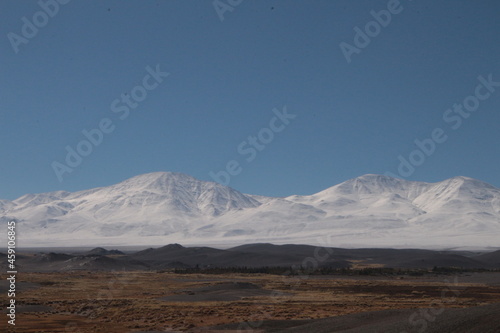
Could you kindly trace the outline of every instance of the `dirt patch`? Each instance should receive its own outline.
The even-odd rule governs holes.
[[[224,332],[232,332],[237,329],[243,330],[247,327],[257,332],[269,333],[274,332],[285,332],[289,333],[308,332],[322,333],[339,332],[359,333],[374,332],[398,333],[403,332],[450,333],[464,332],[471,333],[484,333],[489,332],[494,333],[500,331],[500,318],[497,314],[500,310],[500,303],[490,305],[461,309],[419,309],[387,310],[361,313],[322,319],[303,321],[290,320],[286,321],[264,321],[260,323],[240,323],[224,325],[203,330],[192,330],[192,332],[203,332],[207,333]]]
[[[263,289],[254,284],[246,282],[231,282],[229,283],[223,283],[204,287],[185,290],[181,291],[181,294],[162,297],[161,300],[172,302],[200,302],[223,301],[235,301],[244,299],[248,297],[261,296],[270,296],[274,291]],[[284,293],[277,293],[284,295]]]

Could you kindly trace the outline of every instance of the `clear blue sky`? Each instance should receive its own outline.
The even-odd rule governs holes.
[[[374,19],[370,12],[386,9],[390,1],[334,1],[244,0],[220,19],[211,1],[117,1],[70,1],[46,22],[37,1],[4,0],[0,4],[1,53],[0,84],[0,199],[14,199],[24,194],[62,190],[74,191],[113,184],[135,175],[156,171],[182,172],[203,180],[212,180],[208,172],[223,170],[229,160],[236,160],[242,169],[238,175],[231,177],[230,186],[245,193],[279,196],[295,194],[311,194],[348,179],[368,173],[398,173],[399,156],[407,158],[417,147],[413,141],[429,138],[434,129],[441,128],[447,137],[406,179],[433,182],[460,175],[477,178],[500,187],[500,87],[496,87],[463,122],[443,120],[446,110],[474,95],[480,74],[500,83],[500,2],[494,0],[472,1],[401,0],[399,10],[385,27],[373,32],[369,45],[352,54],[349,64],[339,45],[343,42],[354,45],[355,27],[361,28]],[[59,181],[51,165],[53,160],[65,164],[66,146],[75,147],[85,138],[81,131],[95,129],[103,118],[109,118],[115,131],[103,135],[102,143]],[[157,66],[170,74],[137,105],[124,120],[111,110],[112,102],[142,83],[148,65],[153,70]],[[275,109],[282,110],[297,116],[248,162],[249,155],[238,154],[238,145],[261,132],[265,136]],[[23,36],[23,16],[32,23],[34,14],[41,28],[15,51],[8,33]],[[483,97],[488,91],[483,87],[480,91]]]

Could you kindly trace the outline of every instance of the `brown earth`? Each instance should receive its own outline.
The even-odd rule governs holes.
[[[417,308],[465,308],[500,303],[500,273],[483,273],[414,277],[360,277],[338,276],[287,277],[275,275],[246,274],[211,275],[195,274],[183,275],[166,272],[161,273],[141,271],[131,272],[79,272],[56,273],[18,273],[17,280],[16,304],[17,302],[16,332],[112,332],[199,331],[204,327],[251,321],[272,320],[288,324],[292,320],[298,320],[308,327],[310,320],[384,310],[404,311]],[[0,300],[3,312],[8,301],[5,280],[7,276],[2,274],[0,286]],[[4,313],[0,327],[2,332],[11,328]],[[255,332],[272,330],[261,330],[264,326],[254,325]]]

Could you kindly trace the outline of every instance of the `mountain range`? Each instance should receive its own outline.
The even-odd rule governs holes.
[[[318,251],[318,246],[306,245],[277,245],[266,243],[247,244],[227,249],[220,249],[209,247],[185,247],[179,244],[170,244],[157,248],[149,248],[139,251],[129,251],[107,250],[100,247],[87,251],[76,251],[66,248],[62,252],[29,252],[16,255],[16,265],[24,272],[87,271],[142,270],[201,269],[224,268],[285,268],[314,270],[318,268],[340,269],[347,268],[357,269],[365,267],[412,269],[431,269],[435,267],[469,269],[500,269],[500,250],[490,252],[425,250],[421,249],[398,249],[376,248],[350,249],[323,247]],[[8,270],[7,254],[0,252],[0,268]]]
[[[448,248],[494,248],[500,246],[500,189],[481,181],[465,177],[457,177],[434,183],[417,182],[370,174],[349,180],[312,195],[294,195],[287,197],[270,197],[246,194],[214,182],[201,181],[185,174],[168,172],[155,172],[134,177],[114,185],[75,192],[62,191],[25,195],[13,201],[0,200],[0,222],[17,220],[18,245],[26,247],[43,246],[99,246],[162,245],[168,243],[180,243],[190,245],[211,245],[224,247],[260,242],[306,244],[341,247]]]

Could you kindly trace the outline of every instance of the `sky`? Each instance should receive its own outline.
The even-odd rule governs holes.
[[[457,176],[477,178],[500,188],[500,3],[495,0],[470,1],[458,0],[372,0],[298,1],[280,0],[155,1],[145,0],[52,0],[30,1],[6,0],[0,1],[0,198],[11,200],[26,194],[61,190],[74,191],[114,184],[139,174],[158,171],[172,171],[188,174],[200,180],[218,181],[245,193],[271,196],[308,195],[363,174],[386,174],[410,180],[434,182]]]

